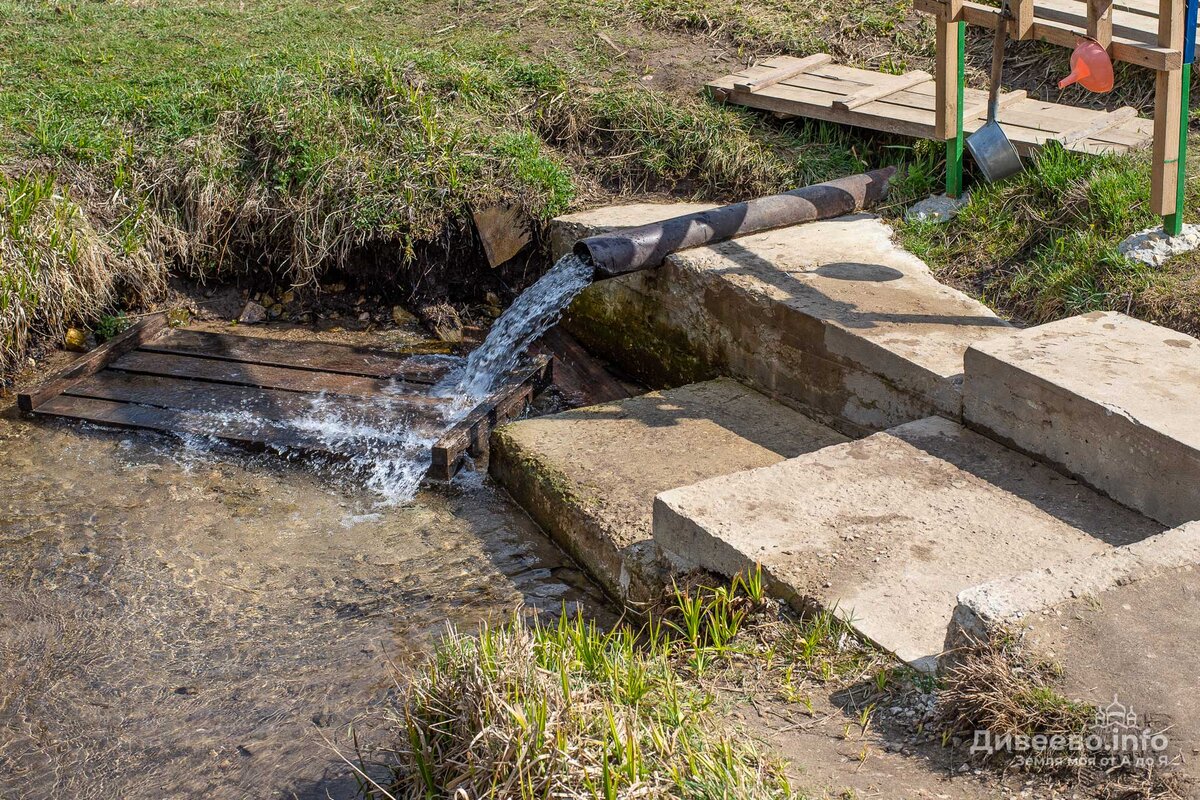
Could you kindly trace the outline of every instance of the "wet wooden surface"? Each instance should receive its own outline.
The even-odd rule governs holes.
[[[91,352],[18,399],[22,409],[35,415],[60,417],[116,427],[208,436],[245,446],[348,457],[317,430],[332,408],[339,424],[393,431],[419,427],[435,431],[442,423],[444,399],[432,395],[434,384],[447,375],[451,365],[432,359],[415,358],[367,348],[312,342],[299,342],[168,328],[161,315],[154,315]],[[432,449],[431,479],[452,479],[468,453],[482,454],[492,427],[519,415],[552,378],[552,356],[540,355],[504,379],[495,392],[445,433]]]

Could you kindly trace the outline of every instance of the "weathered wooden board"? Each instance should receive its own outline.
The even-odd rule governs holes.
[[[442,436],[432,449],[432,463],[428,476],[436,480],[449,480],[458,470],[465,456],[479,457],[485,453],[491,429],[520,415],[538,393],[553,381],[553,359],[547,356],[540,356],[530,365],[516,372],[501,384],[489,399],[478,406]]]
[[[803,59],[780,56],[710,82],[706,87],[715,96],[731,102],[788,116],[811,118],[920,138],[936,139],[935,81],[921,72],[899,77],[825,62],[790,75]],[[1058,141],[1068,149],[1092,154],[1117,153],[1148,147],[1153,139],[1153,122],[1122,109],[1114,113],[1044,102],[1014,92],[1004,97],[998,118],[1021,155],[1028,155],[1042,148],[1047,142]],[[964,93],[964,129],[969,134],[983,126],[988,93],[968,88]],[[781,74],[790,76],[771,83],[768,79]],[[738,88],[749,85],[760,87],[751,92]]]
[[[272,448],[346,459],[350,454],[334,446],[317,432],[328,420],[330,404],[334,404],[339,424],[358,424],[378,430],[438,430],[442,423],[444,399],[432,396],[433,384],[448,373],[448,365],[367,348],[168,329],[164,317],[157,314],[89,353],[30,392],[17,396],[21,409],[35,415],[61,417],[115,427],[200,435],[258,449]],[[542,356],[510,375],[495,392],[446,433],[431,451],[431,479],[452,479],[467,452],[481,453],[492,427],[518,415],[552,378],[552,358]]]
[[[145,351],[200,356],[213,359],[338,374],[401,380],[416,383],[436,383],[449,369],[443,364],[424,362],[413,363],[409,357],[372,349],[323,343],[270,339],[187,330],[170,330],[140,347]]]

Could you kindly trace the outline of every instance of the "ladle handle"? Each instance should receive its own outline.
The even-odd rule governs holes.
[[[1003,0],[1000,14],[997,20],[996,36],[994,41],[988,109],[988,122],[995,121],[998,110],[998,102],[1002,78],[1004,54],[1008,21],[1010,17],[1010,13],[1007,0]]]

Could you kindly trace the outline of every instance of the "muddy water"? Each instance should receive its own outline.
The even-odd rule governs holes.
[[[400,506],[379,506],[377,495],[331,485],[309,470],[271,458],[189,450],[171,438],[25,421],[9,407],[0,414],[0,796],[6,798],[353,797],[355,786],[326,740],[346,748],[351,726],[364,738],[385,737],[378,714],[391,682],[386,662],[413,663],[449,621],[464,625],[507,615],[518,604],[556,611],[565,603],[603,614],[603,599],[563,555],[513,506],[476,477]]]

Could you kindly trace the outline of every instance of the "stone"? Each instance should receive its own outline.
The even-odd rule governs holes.
[[[614,596],[642,601],[655,595],[669,576],[652,538],[652,511],[655,494],[707,478],[769,464],[845,440],[844,436],[727,378],[508,424],[493,433],[489,471],[531,516]]]
[[[403,307],[399,305],[393,305],[391,311],[391,318],[394,324],[398,326],[412,326],[418,323],[418,318]]]
[[[1159,533],[1162,527],[1030,459],[946,419],[934,417],[759,469],[723,476],[660,494],[655,501],[653,536],[662,547],[702,568],[730,576],[761,564],[770,591],[802,608],[815,606],[835,611],[864,636],[921,670],[935,669],[960,592],[977,584],[1073,557],[1106,551]]]
[[[265,321],[267,317],[267,309],[259,303],[252,301],[248,301],[244,307],[237,321],[242,324],[256,324]]]
[[[78,328],[70,327],[64,335],[63,348],[69,351],[82,353],[88,351],[88,332]]]
[[[280,318],[284,314],[284,309],[283,305],[279,303],[275,303],[270,306],[267,311],[269,318],[273,320]]]
[[[1200,367],[1200,340],[1114,312],[1096,312],[1031,328],[977,344],[967,351],[963,415],[970,426],[1044,459],[1129,506],[1170,526],[1200,518]]]
[[[862,213],[770,231],[676,253],[657,268],[593,284],[575,300],[563,322],[593,353],[624,366],[650,385],[672,384],[727,374],[795,407],[817,409],[850,435],[874,431],[935,414],[957,419],[961,416],[961,378],[966,347],[1008,330],[1009,325],[980,303],[938,282],[925,264],[893,243],[892,230],[874,215]],[[660,206],[641,204],[570,215],[555,221],[550,235],[557,252],[584,233],[654,220],[700,209],[696,205]]]
[[[910,222],[933,223],[940,224],[948,222],[956,216],[961,209],[969,203],[969,196],[965,194],[957,199],[944,194],[930,196],[909,206],[905,212],[905,219]]]
[[[1121,242],[1118,247],[1119,252],[1127,257],[1155,267],[1161,266],[1171,257],[1195,250],[1200,244],[1200,226],[1186,223],[1178,236],[1169,236],[1161,226],[1143,230],[1131,235]]]
[[[420,310],[421,317],[430,331],[442,341],[450,343],[460,343],[463,339],[463,324],[457,311],[447,303],[423,306]]]

